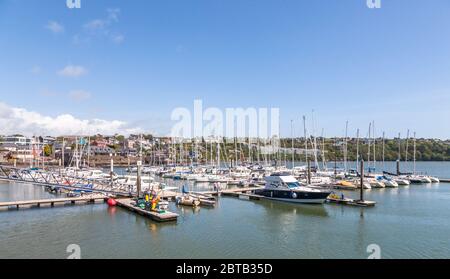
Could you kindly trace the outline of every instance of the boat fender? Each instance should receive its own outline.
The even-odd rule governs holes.
[[[295,199],[297,198],[297,194],[294,192],[292,192],[292,198]]]
[[[111,207],[113,207],[117,205],[117,203],[115,199],[111,198],[107,200],[107,204]]]

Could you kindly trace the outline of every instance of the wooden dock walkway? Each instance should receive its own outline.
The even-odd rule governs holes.
[[[130,193],[123,191],[112,190],[100,189],[93,188],[79,187],[72,185],[67,185],[61,184],[51,183],[36,181],[30,181],[19,179],[0,177],[0,181],[10,182],[14,183],[14,182],[34,185],[36,186],[49,187],[53,187],[58,189],[62,189],[70,191],[81,191],[97,193],[107,194],[115,196],[121,196],[126,197],[130,196]]]
[[[265,188],[263,187],[248,187],[246,188],[236,188],[223,190],[217,191],[206,191],[196,192],[192,192],[193,194],[206,195],[211,195],[216,196],[221,194],[228,195],[232,195],[236,196],[240,193],[242,194],[257,190]]]
[[[227,196],[236,197],[243,200],[259,200],[266,199],[266,197],[261,195],[252,194],[248,193],[228,192],[226,192],[222,194],[225,196]]]
[[[354,206],[363,207],[372,207],[376,205],[376,202],[374,201],[368,201],[364,200],[364,201],[346,198],[342,199],[341,198],[337,199],[338,198],[333,198],[329,197],[327,200],[327,203],[332,203],[337,204]]]
[[[165,222],[176,221],[179,215],[175,213],[167,211],[165,213],[161,213],[150,211],[144,210],[134,205],[134,201],[131,199],[119,199],[121,200],[117,200],[117,205],[121,207],[149,218],[155,221],[161,222]]]
[[[90,196],[88,197],[76,197],[72,198],[50,199],[34,200],[22,201],[0,202],[0,208],[12,208],[19,209],[22,207],[28,207],[26,208],[35,207],[40,207],[44,205],[48,205],[52,207],[58,204],[64,205],[68,203],[72,204],[81,203],[94,203],[100,200],[104,202],[108,199],[104,196]]]

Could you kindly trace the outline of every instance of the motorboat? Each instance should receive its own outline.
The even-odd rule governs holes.
[[[400,177],[396,177],[392,179],[399,185],[401,185],[406,186],[411,184],[411,182],[406,178]]]
[[[431,181],[433,183],[439,183],[440,181],[438,178],[429,176],[428,177]]]
[[[432,183],[432,180],[429,178],[425,176],[415,175],[411,175],[413,176],[408,176],[408,180],[409,179],[411,183],[417,184],[428,183]]]
[[[387,188],[397,188],[399,186],[397,182],[389,177],[385,176],[380,176],[376,178],[378,181],[383,183]]]
[[[353,190],[357,189],[357,186],[353,183],[351,181],[345,180],[340,180],[342,181],[337,181],[336,184],[337,188],[344,189]]]
[[[264,196],[269,199],[274,200],[286,202],[296,203],[300,203],[317,204],[324,203],[327,198],[331,193],[331,191],[327,190],[316,189],[311,187],[306,186],[302,186],[298,180],[293,176],[289,174],[283,173],[275,173],[265,178],[265,185],[264,189],[258,190],[255,191],[255,194]]]
[[[137,183],[137,176],[128,175],[118,178],[116,182],[121,185],[127,186],[131,189],[136,189]],[[152,188],[153,187],[158,186],[156,185],[159,184],[154,182],[154,178],[150,176],[141,176],[141,190],[147,190]]]
[[[371,188],[384,188],[387,186],[381,181],[376,180],[378,179],[372,178],[370,179],[368,179],[368,183],[370,184]]]

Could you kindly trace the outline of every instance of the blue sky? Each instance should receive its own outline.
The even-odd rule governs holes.
[[[167,133],[171,128],[170,113],[176,107],[192,108],[194,99],[202,99],[205,107],[280,107],[282,135],[290,135],[290,120],[295,119],[297,133],[301,130],[301,116],[306,114],[310,121],[313,109],[318,133],[323,129],[328,136],[343,135],[347,119],[351,136],[359,127],[365,135],[370,121],[375,120],[378,134],[384,131],[392,137],[401,132],[404,136],[408,128],[417,132],[420,137],[450,138],[450,2],[446,0],[382,0],[382,9],[368,9],[365,0],[194,0],[141,0],[125,1],[81,0],[82,9],[68,9],[64,0],[0,0],[0,102],[4,110],[0,117],[7,117],[7,108],[21,109],[48,117],[45,124],[63,114],[70,114],[76,119],[101,119],[107,121],[117,120],[125,122],[127,128],[137,127],[162,134]],[[29,130],[41,124],[34,124],[22,127]]]

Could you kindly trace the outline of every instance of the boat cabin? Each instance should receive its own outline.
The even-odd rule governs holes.
[[[293,190],[298,188],[302,186],[301,184],[294,176],[280,173],[276,173],[278,174],[273,174],[269,176],[265,177],[266,184],[265,187],[266,189],[287,190]]]

